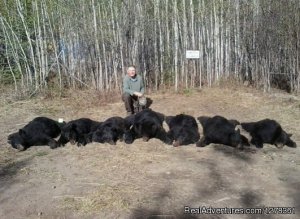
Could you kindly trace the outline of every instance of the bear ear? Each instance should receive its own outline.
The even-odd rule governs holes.
[[[230,123],[235,126],[240,125],[240,122],[236,120],[232,119],[233,120],[229,120]]]
[[[26,136],[26,132],[22,129],[19,129],[19,135],[22,136]]]
[[[174,117],[175,116],[165,116],[165,120],[168,125],[170,122]]]
[[[125,123],[126,129],[129,128],[131,127],[129,126],[132,126],[134,122],[135,115],[134,114],[132,115],[127,116],[124,120],[125,120]]]
[[[210,118],[210,117],[205,116],[201,116],[197,118],[201,125],[204,126],[205,126],[205,125]]]
[[[156,112],[156,114],[159,118],[162,123],[165,119],[165,115],[161,113]]]

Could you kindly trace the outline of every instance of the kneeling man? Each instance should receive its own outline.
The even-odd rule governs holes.
[[[123,91],[122,100],[123,100],[125,104],[125,108],[128,116],[132,114],[136,113],[140,111],[145,107],[146,103],[146,99],[144,95],[145,90],[143,80],[141,76],[136,74],[136,70],[135,66],[129,66],[127,70],[127,75],[124,77],[123,82]]]

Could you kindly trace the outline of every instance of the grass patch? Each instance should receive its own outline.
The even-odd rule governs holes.
[[[49,154],[49,152],[45,151],[39,151],[41,152],[37,152],[34,156],[39,156],[37,157],[45,156]]]
[[[35,109],[35,113],[38,114],[43,115],[41,114],[46,114],[55,115],[59,113],[61,111],[58,109],[56,109],[52,107],[43,107],[41,108]]]
[[[136,201],[132,200],[135,196],[131,194],[133,191],[130,185],[128,186],[123,185],[113,186],[102,184],[96,191],[91,194],[84,197],[75,197],[77,196],[65,197],[62,201],[62,208],[71,210],[75,210],[85,214],[92,213],[98,211],[107,210],[111,210],[130,211],[130,205]]]
[[[193,94],[193,90],[189,88],[186,88],[183,90],[183,94],[186,96],[191,96]]]

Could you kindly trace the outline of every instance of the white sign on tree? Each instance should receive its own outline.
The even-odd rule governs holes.
[[[200,51],[198,50],[186,50],[186,58],[189,59],[199,59],[200,57]]]

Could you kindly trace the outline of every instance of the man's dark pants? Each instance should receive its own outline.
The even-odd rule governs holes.
[[[133,95],[131,95],[127,93],[123,93],[122,97],[122,101],[123,100],[125,104],[125,108],[126,110],[128,115],[131,114],[133,114],[141,111],[145,108],[144,106],[140,106],[139,104],[138,97]]]
[[[138,105],[138,97],[133,95],[131,95],[128,93],[123,93],[122,97],[122,101],[123,100],[125,104],[125,108],[127,112],[127,114],[131,113],[132,115],[135,111],[135,109]]]

